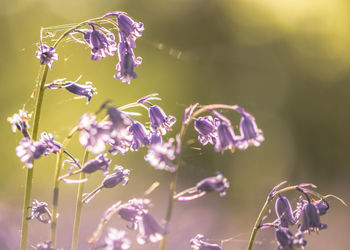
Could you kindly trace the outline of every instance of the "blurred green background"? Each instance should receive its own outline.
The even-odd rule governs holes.
[[[286,179],[291,185],[310,181],[319,187],[318,192],[335,194],[349,201],[350,98],[350,3],[345,0],[160,0],[137,1],[83,0],[70,1],[66,0],[2,0],[0,9],[1,53],[0,81],[2,87],[0,102],[1,111],[0,138],[2,142],[0,180],[0,249],[18,249],[25,176],[25,171],[14,151],[21,138],[19,133],[13,134],[6,118],[16,112],[25,104],[28,110],[33,110],[33,101],[30,97],[38,74],[39,64],[35,54],[40,28],[78,22],[116,10],[124,11],[145,25],[144,35],[137,43],[136,55],[143,57],[143,63],[136,70],[140,77],[128,85],[113,79],[117,57],[108,58],[98,62],[91,61],[89,48],[69,41],[58,49],[59,61],[54,63],[47,82],[60,78],[74,80],[82,74],[81,83],[92,80],[98,92],[89,105],[64,90],[46,91],[39,130],[53,133],[56,139],[61,142],[85,111],[94,111],[107,99],[113,99],[118,106],[132,102],[146,94],[159,93],[163,100],[160,104],[167,114],[172,114],[179,119],[171,136],[179,130],[183,110],[191,103],[199,102],[203,104],[217,103],[238,104],[254,115],[266,138],[261,147],[234,153],[216,154],[209,145],[198,151],[199,143],[187,144],[184,153],[184,166],[180,169],[179,191],[218,171],[222,171],[232,183],[227,196],[221,199],[216,193],[188,203],[176,204],[167,249],[189,249],[189,240],[199,232],[214,240],[236,237],[224,245],[224,249],[246,249],[250,231],[266,196],[273,186]],[[86,239],[91,235],[105,209],[117,201],[138,197],[155,181],[160,181],[160,187],[150,196],[155,206],[150,212],[160,221],[165,215],[170,175],[153,169],[143,159],[147,149],[125,155],[113,157],[113,163],[132,169],[130,185],[101,192],[83,211],[80,249],[87,249]],[[307,236],[308,249],[350,249],[348,237],[349,208],[334,200],[330,200],[331,211],[320,219],[330,227],[318,235]],[[61,185],[58,246],[69,250],[73,223],[76,185]],[[51,203],[55,155],[41,158],[35,166],[33,198]],[[30,224],[30,245],[49,239],[49,227],[33,220]],[[256,249],[276,249],[272,229],[258,233]],[[77,157],[82,157],[83,151],[76,139],[68,148]],[[100,183],[102,176],[96,173],[88,182],[86,190],[91,190]],[[126,224],[115,217],[109,225],[123,229]],[[157,249],[156,243],[140,247],[135,244],[133,249]],[[186,138],[190,140],[197,136],[191,129]],[[294,204],[298,199],[298,194],[288,196]],[[238,124],[238,116],[230,116]],[[276,218],[273,212],[269,220]],[[147,121],[146,115],[140,120]]]

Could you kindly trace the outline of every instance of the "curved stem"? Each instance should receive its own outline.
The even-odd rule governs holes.
[[[78,189],[76,205],[76,209],[74,223],[73,231],[72,248],[70,249],[74,250],[78,249],[79,235],[80,223],[81,219],[82,207],[83,205],[82,198],[84,187],[84,182],[83,182],[79,184]],[[88,158],[88,152],[89,151],[85,150],[82,164],[85,164]],[[80,179],[84,179],[85,177],[85,173],[81,172],[80,175]]]
[[[34,167],[34,161],[33,164],[33,168],[27,168],[27,175],[26,179],[24,199],[22,215],[22,226],[21,237],[20,250],[27,250],[28,230],[28,220],[26,219],[28,216],[28,209],[27,209],[30,205],[32,187],[32,183]],[[34,114],[34,118],[32,134],[32,139],[35,140],[37,139],[39,125],[41,110],[45,88],[44,87],[48,72],[48,65],[45,65],[42,77],[40,83],[38,87],[38,95],[35,108]]]
[[[63,153],[66,147],[70,141],[74,134],[78,129],[79,128],[75,127],[64,140],[62,144],[61,150],[57,153],[57,157],[56,166],[54,179],[53,200],[52,218],[51,225],[51,238],[52,246],[55,247],[56,243],[56,239],[57,219],[58,204],[59,192],[59,185],[60,181],[59,179],[60,171],[62,167],[63,155]]]

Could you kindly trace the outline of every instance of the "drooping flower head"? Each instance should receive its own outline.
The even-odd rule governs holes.
[[[44,153],[45,155],[49,155],[51,153],[55,153],[55,154],[59,152],[62,146],[59,142],[55,141],[53,136],[51,133],[43,132],[41,134],[40,142],[41,142],[46,145],[46,149]]]
[[[241,113],[242,117],[240,123],[240,137],[241,137],[238,143],[237,142],[237,146],[240,150],[244,150],[246,149],[250,146],[260,146],[260,145],[264,140],[263,131],[257,127],[257,125],[253,116],[241,108],[240,107],[236,110]]]
[[[307,202],[303,207],[301,211],[301,223],[300,230],[301,232],[310,231],[315,231],[328,228],[327,227],[327,225],[320,222],[320,216],[319,212],[317,208],[313,203],[309,202]]]
[[[163,237],[166,233],[166,232],[165,228],[160,225],[152,215],[147,212],[144,212],[138,222],[139,234],[138,232],[137,238],[137,242],[142,245],[143,244],[150,242],[157,242],[163,239]]]
[[[293,214],[293,212],[289,201],[288,198],[285,197],[279,194],[279,196],[276,200],[275,207],[276,213],[279,219],[280,225],[280,226],[284,227],[288,227],[290,225],[294,225],[297,221]]]
[[[136,42],[135,44],[136,39],[142,36],[144,29],[144,24],[140,22],[136,22],[130,18],[130,17],[123,13],[122,13],[117,16],[117,22],[119,27],[119,31],[123,36],[130,47],[131,48],[136,48]]]
[[[48,204],[45,202],[40,202],[36,200],[33,200],[32,205],[33,206],[29,206],[28,209],[30,208],[31,209],[31,213],[29,217],[25,218],[28,220],[33,220],[31,219],[36,218],[41,222],[46,224],[50,224],[51,222],[51,216],[52,218],[51,212],[48,207]]]
[[[126,177],[130,174],[130,170],[129,169],[125,169],[121,166],[118,166],[113,169],[117,171],[105,177],[102,183],[103,188],[112,188],[121,183],[124,182],[123,185],[124,187],[129,181],[129,177]]]
[[[215,147],[215,150],[218,152],[223,151],[229,149],[229,150],[234,151],[235,148],[238,140],[234,133],[234,132],[231,125],[228,123],[224,121],[221,121],[217,128],[217,139]]]
[[[108,171],[108,167],[111,162],[111,160],[105,156],[107,155],[105,154],[100,154],[95,158],[86,162],[81,168],[82,172],[90,174],[99,170],[101,170],[105,172]]]
[[[84,84],[79,84],[77,83],[80,78],[80,77],[75,81],[63,81],[66,79],[57,79],[50,83],[45,85],[47,88],[52,89],[57,89],[64,88],[68,91],[79,96],[88,98],[87,99],[87,103],[89,103],[94,93],[95,88],[93,86],[91,82],[87,82]]]
[[[32,168],[34,159],[36,159],[40,158],[40,156],[44,154],[47,149],[47,145],[44,143],[40,141],[33,141],[29,138],[28,137],[24,137],[16,148],[16,154],[20,159],[21,161],[25,163],[28,168]]]
[[[131,244],[130,240],[126,238],[126,232],[121,230],[118,230],[114,228],[109,228],[107,237],[105,239],[105,243],[106,245],[104,249],[107,250],[122,250],[129,249],[131,245]]]
[[[47,45],[43,44],[42,39],[42,34],[43,28],[41,28],[40,37],[40,46],[39,44],[38,49],[36,52],[36,56],[39,60],[40,58],[40,64],[42,65],[46,65],[46,64],[50,67],[48,68],[52,68],[52,64],[54,60],[58,60],[58,55],[59,54],[55,53],[55,48]]]
[[[23,108],[17,113],[12,116],[7,118],[8,122],[10,122],[12,126],[12,131],[15,132],[18,130],[21,131],[24,137],[29,137],[29,135],[27,130],[30,126],[29,123],[30,117],[31,119],[31,114],[28,114],[27,110],[26,112],[24,105]]]
[[[142,214],[148,211],[148,209],[150,205],[150,200],[148,199],[137,199],[135,198],[128,201],[128,205],[121,208],[118,212],[119,215],[122,219],[132,223],[131,226],[126,226],[130,229],[135,230],[138,228],[138,222],[140,219]]]
[[[145,146],[149,144],[150,142],[149,137],[148,139],[149,132],[140,122],[136,121],[129,127],[129,131],[132,135],[132,139],[131,150],[133,150],[134,151],[139,149],[142,145]]]
[[[215,118],[211,116],[206,116],[204,117],[200,117],[195,120],[194,125],[195,130],[199,133],[198,139],[201,144],[204,145],[209,144],[207,143],[214,144],[215,146],[217,139],[217,128],[219,124],[219,119]]]
[[[152,131],[155,131],[160,130],[163,135],[165,134],[165,130],[166,130],[170,131],[173,125],[176,121],[176,118],[170,115],[168,117],[165,113],[159,106],[155,105],[151,105],[151,107],[149,109],[149,116],[151,124],[150,128],[151,128]]]
[[[173,163],[176,157],[176,149],[174,145],[173,146],[174,140],[172,137],[168,142],[159,143],[153,144],[149,147],[148,154],[144,157],[146,161],[156,169],[161,170],[165,170],[170,172],[174,172],[176,169],[175,165]]]
[[[319,199],[321,200],[312,200],[311,202],[315,205],[318,210],[319,215],[322,216],[322,215],[326,214],[326,213],[330,207],[328,202],[324,199]]]
[[[191,244],[191,248],[197,250],[222,250],[222,247],[216,244],[209,243],[205,241],[205,239],[204,235],[198,234],[194,237],[196,238],[191,239],[190,244]]]
[[[296,248],[294,247],[300,248],[304,248],[307,242],[303,239],[302,234],[298,232],[295,236],[288,228],[283,227],[279,227],[275,232],[275,237],[278,244],[278,250],[291,250]]]

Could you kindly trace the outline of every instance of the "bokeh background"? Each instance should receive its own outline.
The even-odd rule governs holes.
[[[58,78],[75,79],[82,74],[81,82],[92,81],[99,92],[89,105],[63,90],[45,92],[40,131],[52,132],[58,141],[62,141],[84,112],[94,111],[107,99],[112,99],[117,106],[132,102],[146,94],[159,93],[163,100],[160,104],[166,112],[179,118],[172,135],[179,130],[183,110],[191,103],[209,104],[214,103],[239,104],[256,117],[259,127],[263,129],[266,140],[259,148],[251,148],[242,152],[216,154],[210,146],[199,149],[193,129],[187,134],[184,155],[184,164],[181,168],[178,190],[192,186],[198,181],[221,170],[232,184],[224,199],[215,194],[187,203],[176,204],[167,249],[190,249],[189,240],[200,232],[216,242],[233,237],[232,241],[226,242],[223,249],[246,249],[249,234],[266,196],[273,186],[286,179],[291,184],[311,182],[319,187],[319,192],[336,194],[349,202],[350,96],[350,3],[345,0],[156,0],[141,1],[79,0],[74,1],[62,0],[1,0],[0,19],[1,38],[0,97],[1,160],[0,177],[0,249],[18,249],[25,176],[25,170],[15,154],[15,149],[22,136],[13,134],[6,118],[16,112],[25,104],[28,110],[32,110],[34,101],[31,97],[40,66],[34,55],[39,38],[39,28],[79,22],[115,10],[124,11],[145,25],[144,36],[138,40],[136,54],[143,57],[143,64],[136,70],[140,77],[128,85],[112,79],[117,58],[107,58],[98,62],[90,61],[90,50],[85,46],[67,41],[58,50],[60,59],[49,73],[48,82]],[[86,240],[96,227],[105,209],[117,201],[138,197],[156,180],[161,186],[150,195],[154,205],[151,213],[160,221],[165,215],[170,174],[152,169],[143,159],[147,149],[125,155],[112,157],[114,163],[132,169],[130,185],[101,192],[83,211],[80,249],[89,249]],[[349,209],[335,200],[330,200],[331,210],[321,219],[330,229],[306,237],[309,249],[350,249],[348,228],[350,219]],[[76,186],[62,184],[61,188],[58,246],[69,250],[74,214]],[[35,166],[33,198],[51,203],[55,155],[41,158]],[[49,239],[49,227],[33,220],[30,224],[30,245]],[[276,249],[273,230],[258,232],[256,249]],[[76,138],[68,148],[76,157],[82,157],[83,151]],[[86,186],[87,192],[100,183],[102,175],[92,175]],[[126,224],[116,217],[108,224],[124,230]],[[158,249],[156,243],[140,247],[135,243],[133,249]],[[236,114],[225,113],[238,125],[239,119]],[[289,194],[294,205],[300,194]],[[57,38],[58,27],[51,30],[54,37],[47,40]],[[273,211],[268,219],[273,220],[275,216]],[[145,114],[140,120],[148,120]],[[136,236],[130,232],[131,239]]]

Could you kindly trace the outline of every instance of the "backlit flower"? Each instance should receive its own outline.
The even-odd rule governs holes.
[[[195,130],[199,133],[198,139],[199,141],[202,145],[206,145],[208,143],[212,144],[216,144],[217,138],[217,127],[219,123],[219,119],[215,118],[214,117],[214,120],[212,116],[206,116],[204,117],[200,117],[195,120],[194,125]]]
[[[171,172],[175,172],[176,168],[173,163],[176,157],[176,149],[174,145],[173,146],[174,140],[170,138],[168,142],[159,143],[151,145],[148,150],[148,154],[144,157],[146,161],[156,169],[161,170],[165,170]]]

